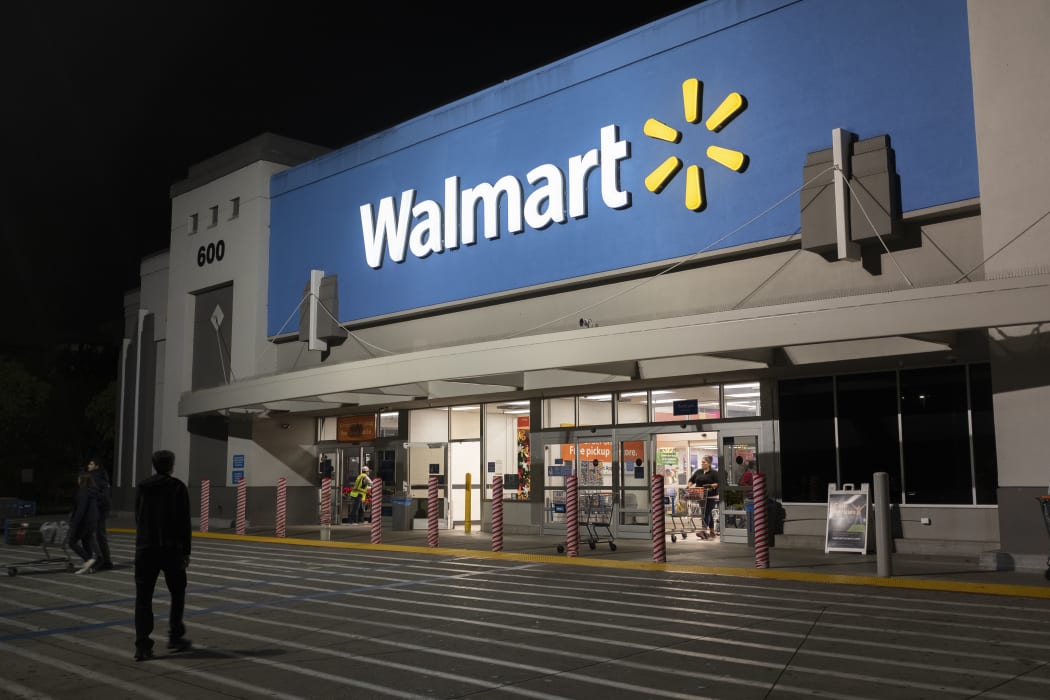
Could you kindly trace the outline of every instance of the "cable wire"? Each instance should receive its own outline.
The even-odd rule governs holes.
[[[1048,210],[1006,243],[982,261],[953,282],[955,284],[967,279],[973,272],[984,265],[1001,252],[1036,226],[1050,215],[1050,210]]]
[[[868,223],[872,231],[883,247],[885,251],[909,287],[915,287],[910,279],[900,266],[873,223],[865,208],[861,202],[849,179],[844,177],[844,181],[853,197]],[[835,169],[841,171],[840,167]]]
[[[593,303],[539,325],[506,336],[502,339],[511,339],[546,327],[564,320],[601,305],[635,290],[649,283],[683,265],[762,218],[783,204],[826,173],[834,169],[831,165],[783,197],[775,203],[722,236],[710,242],[702,248],[661,270],[654,275],[644,279],[629,287]]]

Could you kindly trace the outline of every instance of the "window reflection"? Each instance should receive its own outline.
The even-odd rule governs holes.
[[[724,385],[725,411],[725,418],[753,417],[760,415],[761,395],[759,382],[751,382],[728,384]]]

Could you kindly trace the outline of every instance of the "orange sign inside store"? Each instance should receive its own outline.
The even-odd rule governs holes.
[[[376,414],[363,415],[341,416],[337,418],[337,442],[362,442],[376,440]]]
[[[602,462],[612,462],[612,448],[610,442],[590,442],[588,443],[579,443],[580,451],[580,461],[591,461],[596,459]],[[637,459],[644,459],[644,441],[628,441],[622,443],[623,453],[623,459],[625,463],[632,463]],[[561,447],[561,457],[563,461],[575,461],[576,444],[564,443]]]

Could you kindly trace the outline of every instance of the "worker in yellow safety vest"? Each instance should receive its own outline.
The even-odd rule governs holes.
[[[353,488],[350,494],[351,504],[351,508],[349,516],[349,523],[352,524],[364,522],[364,501],[369,492],[372,483],[369,473],[370,470],[368,466],[363,466],[360,474],[356,477]]]

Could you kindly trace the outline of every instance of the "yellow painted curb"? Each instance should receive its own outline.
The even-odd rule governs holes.
[[[192,532],[194,538],[342,549],[352,549],[463,557],[627,570],[654,571],[779,580],[917,590],[936,591],[1050,599],[1050,587],[953,581],[910,577],[882,577],[836,574],[827,574],[781,569],[761,569],[737,567],[720,567],[652,562],[590,559],[574,557],[439,547],[435,548],[406,545],[380,544],[267,536]],[[110,528],[110,531],[135,534],[133,529]]]

